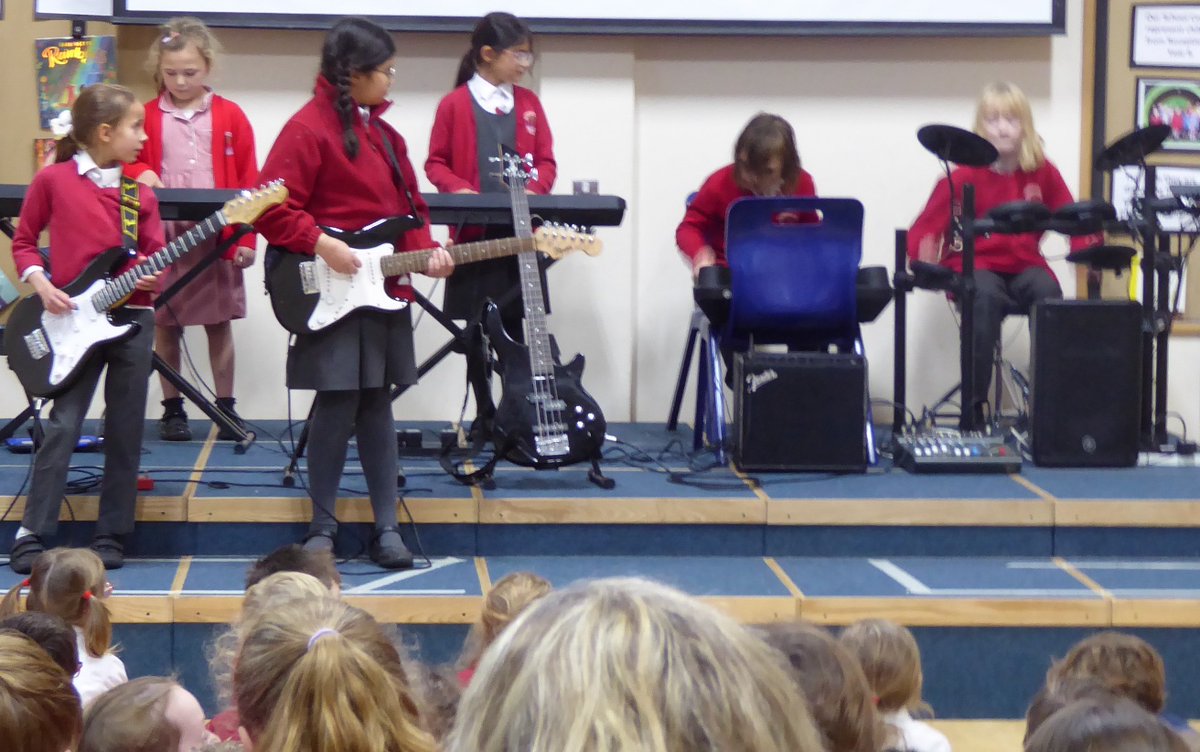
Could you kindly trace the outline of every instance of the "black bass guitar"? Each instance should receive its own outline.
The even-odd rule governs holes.
[[[266,282],[275,316],[286,329],[296,334],[310,334],[325,329],[359,309],[394,311],[404,308],[409,302],[390,297],[385,285],[386,279],[423,271],[435,249],[395,253],[392,242],[400,233],[418,225],[413,217],[394,217],[378,221],[357,231],[322,228],[324,232],[347,243],[363,264],[352,276],[336,272],[320,257],[273,250],[267,263]],[[545,224],[531,236],[490,240],[452,245],[447,250],[457,265],[529,252],[532,256],[538,251],[557,259],[576,249],[595,256],[603,246],[596,236],[553,224]]]
[[[520,253],[518,260],[524,308],[525,345],[515,342],[504,329],[499,308],[490,303],[485,316],[485,329],[498,356],[502,385],[502,396],[493,418],[492,431],[497,454],[515,464],[540,469],[550,469],[585,461],[593,463],[588,479],[606,489],[614,487],[614,481],[602,475],[599,465],[606,429],[606,422],[600,407],[581,382],[585,358],[580,354],[564,367],[556,357],[557,349],[548,328],[546,308],[536,252]],[[525,185],[528,178],[517,158],[507,155],[504,173],[509,186],[516,236],[523,239],[533,235]]]
[[[135,323],[122,320],[120,309],[132,294],[139,278],[164,270],[207,239],[215,236],[227,225],[252,223],[268,208],[286,200],[287,190],[280,180],[229,201],[218,211],[139,264],[120,274],[115,273],[130,260],[132,252],[120,247],[107,250],[90,263],[76,279],[61,289],[70,296],[76,308],[61,314],[52,314],[46,311],[40,297],[35,294],[25,298],[16,305],[4,330],[4,342],[10,367],[30,397],[52,397],[71,386],[98,347],[105,343],[131,337],[137,331]]]

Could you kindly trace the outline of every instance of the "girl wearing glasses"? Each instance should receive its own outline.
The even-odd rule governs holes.
[[[387,217],[412,215],[422,223],[393,239],[397,253],[435,248],[428,229],[428,207],[420,195],[403,137],[380,117],[391,105],[387,98],[395,73],[396,46],[388,31],[363,18],[340,19],[326,35],[313,98],[285,123],[260,172],[263,180],[284,179],[289,200],[265,213],[254,225],[270,244],[267,265],[276,251],[319,256],[337,274],[358,274],[363,263],[346,243],[322,231],[323,226],[356,231]],[[313,518],[303,546],[308,550],[332,551],[338,524],[333,512],[351,435],[357,435],[357,446],[370,497],[375,529],[368,552],[377,565],[390,569],[412,566],[413,558],[397,530],[397,452],[390,387],[417,381],[411,317],[408,308],[395,312],[361,309],[320,332],[297,335],[288,351],[287,387],[317,391],[311,412],[308,487],[313,504]],[[454,266],[449,254],[440,248],[430,256],[425,274],[439,278],[450,274]],[[392,278],[387,287],[394,298],[413,300],[406,278]]]
[[[470,48],[462,59],[453,91],[443,98],[436,111],[425,169],[427,176],[440,193],[507,192],[508,188],[499,176],[504,166],[490,160],[501,152],[532,156],[533,175],[527,184],[527,193],[549,194],[556,176],[552,135],[540,102],[533,92],[517,85],[533,64],[533,37],[528,25],[510,13],[494,12],[482,17],[473,30]],[[468,320],[479,315],[484,298],[497,299],[520,283],[517,261],[512,257],[475,263],[458,271],[447,283],[443,310],[450,318]],[[513,228],[492,226],[451,228],[455,242],[512,236]],[[524,310],[519,296],[501,311],[507,334],[523,342],[521,319]]]

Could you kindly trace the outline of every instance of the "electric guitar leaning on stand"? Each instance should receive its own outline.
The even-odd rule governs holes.
[[[515,342],[504,329],[499,308],[489,301],[484,318],[484,328],[498,357],[503,394],[492,421],[492,438],[497,456],[518,465],[542,469],[551,469],[584,461],[593,463],[587,478],[603,488],[610,489],[616,484],[601,473],[599,462],[607,425],[600,407],[581,384],[585,358],[579,354],[565,366],[557,361],[557,349],[548,328],[546,308],[536,252],[528,251],[519,255],[518,260],[524,309],[525,345]],[[516,156],[506,154],[504,175],[509,188],[516,237],[522,238],[531,236],[531,221],[526,190],[527,174]]]
[[[281,181],[275,181],[256,190],[245,192],[141,263],[118,275],[112,276],[135,252],[123,247],[109,249],[93,260],[77,278],[61,288],[70,296],[75,307],[63,314],[52,314],[46,311],[40,297],[35,294],[25,298],[16,305],[4,331],[4,343],[9,365],[30,397],[48,398],[59,394],[72,385],[99,345],[133,336],[138,325],[122,319],[122,307],[131,295],[139,277],[163,271],[207,239],[214,237],[227,225],[252,223],[267,209],[286,200],[288,193]]]

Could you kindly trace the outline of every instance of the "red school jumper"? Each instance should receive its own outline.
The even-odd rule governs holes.
[[[1005,174],[988,167],[958,167],[951,175],[956,194],[956,202],[961,199],[962,186],[968,183],[974,185],[976,216],[983,217],[994,207],[1013,201],[1031,201],[1043,204],[1052,211],[1073,202],[1073,197],[1056,167],[1048,160],[1031,172],[1020,170]],[[908,232],[907,250],[910,260],[937,261],[959,273],[962,268],[962,253],[948,251],[951,199],[947,178],[941,178],[926,205]],[[1039,247],[1043,232],[1032,232],[1016,235],[993,234],[977,237],[975,241],[975,265],[977,269],[1003,274],[1015,274],[1037,266],[1054,276]],[[1071,237],[1070,248],[1076,250],[1100,244],[1102,235]]]
[[[253,130],[247,117],[238,105],[214,93],[210,105],[212,120],[212,150],[214,186],[220,189],[257,188],[259,178]],[[145,104],[146,115],[144,127],[148,138],[139,156],[139,162],[160,176],[162,172],[162,126],[163,114],[157,96]],[[224,254],[225,260],[233,260],[238,247],[256,248],[256,234],[248,233]]]
[[[476,126],[473,100],[467,85],[463,84],[446,95],[439,104],[431,132],[428,157],[425,166],[426,175],[440,193],[451,193],[463,189],[480,190],[476,144]],[[537,177],[527,183],[528,191],[537,194],[549,194],[557,175],[557,166],[553,154],[553,137],[540,101],[531,90],[515,85],[513,90],[516,119],[515,148],[520,155],[532,154]]]
[[[738,199],[755,195],[738,186],[735,179],[735,164],[729,164],[709,176],[688,206],[685,215],[676,232],[676,244],[689,259],[693,259],[704,246],[708,245],[714,250],[717,266],[728,266],[725,250],[727,216],[730,205]],[[810,174],[801,169],[791,195],[798,197],[816,197],[815,184]]]
[[[120,197],[118,188],[101,189],[85,175],[80,175],[74,159],[45,167],[36,174],[28,188],[21,208],[20,219],[12,244],[12,250],[18,276],[23,276],[28,267],[44,265],[37,246],[42,230],[49,229],[51,274],[54,285],[61,288],[75,280],[90,262],[106,250],[123,244],[120,222]],[[139,188],[138,235],[138,258],[129,261],[119,271],[123,272],[164,246],[163,228],[159,215],[157,198],[151,188],[142,184]],[[137,291],[130,298],[129,305],[150,307],[151,293]]]

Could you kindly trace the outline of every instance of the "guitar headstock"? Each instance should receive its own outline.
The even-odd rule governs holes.
[[[536,250],[540,251],[557,260],[561,258],[570,252],[578,250],[583,252],[590,256],[596,256],[601,252],[603,245],[593,232],[580,230],[581,228],[553,223],[544,223],[535,232],[533,237]]]
[[[269,208],[275,205],[282,204],[287,198],[289,192],[283,184],[283,179],[278,179],[251,191],[243,191],[238,197],[226,202],[221,210],[229,224],[251,224]]]
[[[499,173],[494,173],[501,177],[510,188],[519,187],[523,190],[525,185],[532,180],[536,180],[538,176],[537,168],[533,166],[533,155],[528,153],[523,156],[514,153],[502,146],[500,155],[496,157],[490,157],[488,161],[504,165]]]

